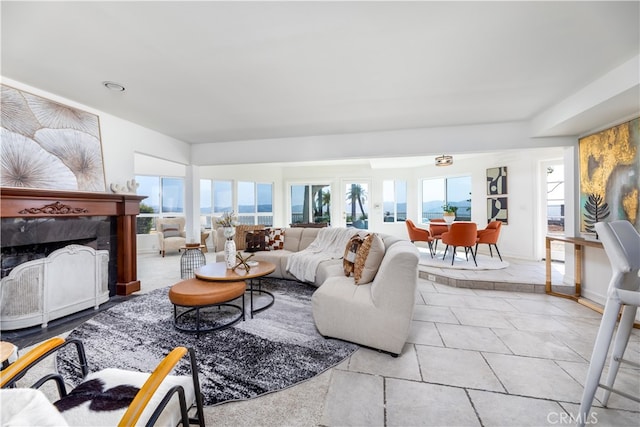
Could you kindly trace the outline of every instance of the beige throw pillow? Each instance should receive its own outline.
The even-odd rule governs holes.
[[[354,268],[354,273],[355,283],[358,285],[369,283],[374,280],[376,274],[379,268],[385,252],[384,244],[382,240],[378,235],[374,233],[367,236],[357,252],[356,260]]]

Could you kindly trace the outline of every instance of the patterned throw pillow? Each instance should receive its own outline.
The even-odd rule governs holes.
[[[175,224],[162,224],[162,231],[164,238],[175,237],[180,237],[180,233],[177,225]]]
[[[245,250],[246,244],[246,233],[251,232],[258,230],[264,229],[264,225],[236,225],[236,233],[234,238],[236,245],[236,249],[239,251]]]
[[[357,251],[356,260],[354,268],[354,273],[355,283],[358,285],[370,283],[374,279],[384,256],[385,250],[384,244],[382,240],[378,235],[374,233],[367,236],[363,243]]]
[[[343,259],[343,268],[345,276],[348,277],[354,272],[354,267],[358,250],[364,241],[362,237],[356,234],[349,240],[345,248]]]
[[[252,232],[247,232],[245,242],[245,252],[253,252],[262,251],[266,250],[266,248],[268,241],[268,233],[266,229],[261,230],[257,230]]]
[[[270,229],[266,229],[270,232],[268,234],[269,238],[267,246],[267,250],[282,250],[284,247],[285,230],[281,228],[272,228]]]

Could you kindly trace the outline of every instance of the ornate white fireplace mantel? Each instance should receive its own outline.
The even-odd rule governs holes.
[[[109,299],[108,278],[108,266],[109,254],[107,250],[95,250],[91,247],[79,245],[69,245],[51,253],[48,257],[23,263],[13,269],[10,274],[0,281],[0,329],[5,330],[13,330],[40,324],[44,328],[52,320],[92,307],[97,308]]]

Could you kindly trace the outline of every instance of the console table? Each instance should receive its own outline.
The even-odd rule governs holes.
[[[546,270],[545,292],[551,295],[570,299],[574,300],[601,312],[603,311],[597,306],[581,299],[581,279],[582,265],[583,247],[592,247],[603,248],[602,243],[598,241],[590,240],[578,237],[552,236],[546,236],[546,254],[545,258]],[[557,241],[574,244],[575,282],[574,284],[575,288],[574,294],[568,294],[552,291],[551,258],[551,241]]]
[[[582,250],[583,247],[590,247],[603,248],[602,242],[576,237],[552,236],[546,236],[546,256],[545,260],[546,268],[546,275],[545,292],[550,295],[560,297],[571,299],[602,314],[604,311],[603,307],[594,303],[589,300],[582,298],[581,293]],[[575,294],[568,294],[552,291],[551,284],[551,241],[560,241],[566,243],[574,244],[575,280]],[[634,328],[640,329],[640,322],[636,321],[633,325]]]
[[[582,260],[582,248],[587,246],[601,248],[603,247],[601,242],[577,237],[553,236],[546,236],[546,255],[545,259],[546,269],[546,275],[545,290],[547,294],[572,299],[577,301],[581,295],[581,282]],[[551,274],[551,241],[558,241],[573,244],[574,246],[575,278],[575,291],[574,295],[562,293],[552,291]]]

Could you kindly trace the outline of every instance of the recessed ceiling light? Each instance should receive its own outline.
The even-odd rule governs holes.
[[[118,83],[110,81],[104,81],[103,84],[105,87],[111,90],[119,92],[125,91],[125,87],[122,85]]]

